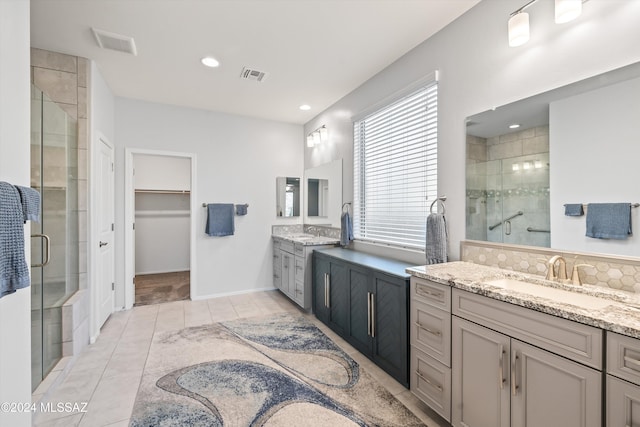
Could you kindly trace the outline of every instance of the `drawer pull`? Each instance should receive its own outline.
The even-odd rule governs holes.
[[[640,368],[640,360],[635,359],[629,356],[624,356],[624,360],[625,362],[635,366],[635,367]]]
[[[417,376],[428,384],[435,388],[441,392],[443,391],[443,387],[440,385],[430,380],[421,373],[421,372],[417,370],[415,371]]]
[[[418,322],[415,322],[415,325],[419,328],[431,334],[439,337],[443,335],[442,334],[441,331],[435,331],[428,328],[422,325]]]

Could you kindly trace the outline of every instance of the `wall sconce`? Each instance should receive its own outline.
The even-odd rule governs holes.
[[[509,47],[515,47],[520,46],[526,43],[529,39],[529,15],[524,10],[539,0],[532,0],[512,13],[508,21],[508,29]],[[555,23],[565,23],[577,18],[581,13],[583,0],[555,0]]]
[[[307,135],[307,147],[311,148],[319,145],[323,142],[328,141],[328,130],[325,125],[323,125]]]

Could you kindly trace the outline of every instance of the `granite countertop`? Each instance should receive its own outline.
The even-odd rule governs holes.
[[[447,263],[407,268],[406,272],[413,276],[443,284],[498,300],[514,304],[552,315],[640,339],[640,295],[592,285],[583,285],[579,286],[549,281],[539,276],[475,264],[467,262],[458,261]],[[486,283],[498,279],[512,279],[532,283],[532,287],[539,285],[590,295],[609,300],[610,304],[600,308],[581,306],[579,302],[565,303],[519,291],[504,288]]]
[[[340,243],[340,239],[332,237],[326,236],[319,236],[311,234],[301,233],[295,233],[291,234],[273,234],[271,238],[276,238],[306,246],[321,245],[334,245]]]

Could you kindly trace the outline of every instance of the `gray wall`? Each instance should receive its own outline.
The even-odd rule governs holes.
[[[30,186],[30,37],[29,2],[18,0],[2,0],[0,4],[0,94],[0,175],[0,180],[23,186]],[[0,402],[31,402],[31,363],[30,320],[31,288],[25,288],[0,299]],[[26,427],[31,425],[31,414],[27,411],[16,413],[0,411],[0,425],[5,426]],[[25,229],[26,252],[27,264],[30,264],[30,223],[26,222]]]
[[[197,299],[272,287],[271,226],[278,223],[292,223],[286,219],[276,219],[276,176],[303,176],[302,126],[121,98],[116,98],[116,239],[124,243],[124,164],[125,148],[191,153],[196,155],[196,177],[191,191],[198,207],[192,218],[196,225],[195,262]],[[235,236],[211,237],[204,234],[206,212],[201,203],[249,203],[247,216],[235,216]],[[118,284],[125,284],[124,251],[116,250],[116,276]],[[293,220],[299,223],[301,216]],[[118,302],[124,301],[119,295]]]
[[[507,39],[507,22],[509,14],[524,5],[522,0],[484,0],[444,29],[418,46],[305,125],[305,134],[324,124],[329,128],[330,141],[321,149],[305,147],[305,169],[339,158],[344,158],[343,200],[353,201],[353,142],[351,117],[435,70],[440,72],[439,95],[439,162],[438,166],[439,194],[447,194],[447,217],[450,228],[450,257],[459,259],[459,243],[465,237],[465,117],[498,106],[638,61],[640,57],[637,41],[640,37],[640,1],[616,0],[591,0],[584,4],[582,15],[575,21],[560,25],[553,23],[553,1],[542,1],[530,6],[531,38],[527,45],[509,49]],[[424,264],[424,254],[391,251],[384,249],[385,254]]]

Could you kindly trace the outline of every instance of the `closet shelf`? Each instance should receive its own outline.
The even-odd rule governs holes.
[[[186,216],[186,217],[190,216],[190,210],[135,210],[135,217],[167,217]]]
[[[160,194],[183,194],[187,195],[190,194],[190,190],[164,190],[142,189],[134,189],[135,193],[139,193]]]

